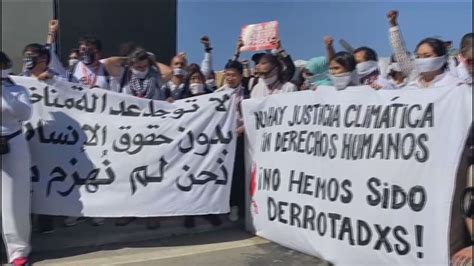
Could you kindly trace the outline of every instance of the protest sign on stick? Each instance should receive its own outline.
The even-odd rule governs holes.
[[[275,48],[275,45],[271,43],[273,37],[278,37],[278,21],[272,21],[256,24],[246,25],[242,27],[241,32],[241,38],[244,44],[240,51],[250,51],[269,50]]]

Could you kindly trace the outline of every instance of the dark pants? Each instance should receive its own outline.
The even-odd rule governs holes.
[[[240,136],[237,138],[236,149],[236,153],[234,163],[234,169],[233,174],[231,191],[230,200],[230,206],[239,206],[239,217],[244,217],[245,213],[244,209],[245,203],[245,174],[244,153],[245,155],[244,148],[244,136]]]
[[[472,160],[472,157],[470,147],[466,145],[462,155],[458,170],[455,181],[455,188],[452,207],[451,210],[450,238],[450,256],[452,256],[458,251],[465,247],[469,244],[470,235],[466,227],[465,219],[462,215],[460,204],[461,204],[461,196],[462,192],[466,186],[467,180],[467,171],[470,164],[470,160]]]

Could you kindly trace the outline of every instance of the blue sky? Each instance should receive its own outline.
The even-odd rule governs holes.
[[[225,63],[233,54],[236,42],[242,25],[251,24],[275,20],[279,21],[279,27],[280,35],[284,48],[292,55],[293,59],[305,59],[324,54],[323,37],[328,34],[334,37],[337,51],[342,50],[337,41],[342,38],[348,41],[353,47],[364,46],[372,47],[382,56],[390,56],[391,50],[388,40],[388,23],[385,14],[392,9],[399,9],[399,22],[409,50],[413,51],[417,43],[425,37],[439,36],[443,39],[454,41],[454,45],[458,48],[460,39],[466,32],[472,32],[472,1],[440,1],[432,0],[428,1],[390,0],[369,1],[315,0],[254,0],[178,0],[178,51],[186,51],[190,62],[200,63],[203,55],[202,47],[199,41],[200,37],[204,35],[210,36],[212,42],[214,59],[214,66],[216,70],[222,69]],[[243,53],[242,58],[249,58],[252,53]]]

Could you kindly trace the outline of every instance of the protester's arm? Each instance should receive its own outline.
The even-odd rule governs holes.
[[[18,95],[13,95],[8,88],[2,88],[2,114],[8,114],[20,121],[24,121],[28,120],[31,114],[31,107],[30,100],[28,94],[23,87],[22,90]]]
[[[391,45],[393,50],[394,56],[400,67],[404,75],[407,77],[410,75],[414,68],[413,64],[410,58],[403,38],[401,32],[400,28],[397,21],[398,15],[398,11],[392,10],[387,15],[390,26],[389,33],[389,37]]]
[[[451,266],[462,266],[473,265],[473,258],[474,246],[472,245],[467,247],[457,252],[456,253],[452,258]]]
[[[275,55],[280,59],[284,66],[284,74],[287,81],[291,80],[296,70],[296,68],[293,61],[291,57],[282,47],[280,39],[279,39],[275,37],[272,39],[272,43],[277,47],[271,52]]]
[[[110,57],[100,61],[104,62],[103,63],[108,73],[112,76],[117,77],[121,75],[122,73],[123,67],[127,62],[128,58],[126,57]]]
[[[48,34],[46,43],[51,45],[52,44],[56,42],[56,37],[59,26],[58,20],[51,20],[49,21],[48,30]]]
[[[334,40],[333,39],[331,36],[325,36],[324,39],[325,48],[326,52],[327,61],[329,62],[334,58],[336,53],[334,48],[333,45]]]
[[[243,41],[240,37],[239,40],[237,42],[235,52],[232,58],[232,61],[238,61],[240,56],[241,51],[240,51],[241,49],[244,45]]]
[[[172,75],[173,72],[171,67],[162,63],[158,62],[157,61],[156,65],[159,69],[161,74],[161,77],[163,81],[166,81],[171,79]]]
[[[161,80],[167,80],[171,79],[172,73],[172,69],[168,66],[164,64],[157,61],[156,58],[155,54],[148,52],[149,55],[151,60],[151,64],[157,68],[158,69],[161,76],[160,77]]]
[[[204,56],[203,60],[201,64],[201,70],[207,80],[209,78],[212,71],[212,56],[211,52],[213,48],[211,47],[210,40],[208,36],[203,36],[201,39],[201,43],[203,44],[204,48]]]
[[[66,77],[67,76],[67,72],[58,57],[55,50],[55,43],[57,34],[59,27],[59,25],[58,20],[51,20],[50,22],[49,20],[47,41],[46,43],[49,48],[50,56],[50,62],[48,66],[51,69],[62,77]]]

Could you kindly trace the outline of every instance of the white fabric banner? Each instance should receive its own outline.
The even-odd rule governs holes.
[[[376,91],[367,87],[353,87],[343,91],[321,86],[318,90],[274,95],[266,98],[246,100],[242,103],[250,158],[245,158],[252,166],[249,179],[250,222],[258,235],[285,246],[323,258],[337,265],[449,265],[448,240],[451,206],[456,172],[472,118],[471,106],[472,88],[462,85],[457,87],[420,90],[413,88],[399,90]]]
[[[33,116],[25,125],[25,134],[30,146],[32,161],[31,171],[33,182],[33,212],[43,214],[75,216],[109,217],[132,216],[162,216],[229,213],[229,200],[235,150],[236,109],[233,95],[224,92],[195,97],[170,103],[137,98],[100,89],[85,89],[73,84],[59,81],[48,84],[28,78],[12,77],[14,82],[28,88],[33,104]]]

